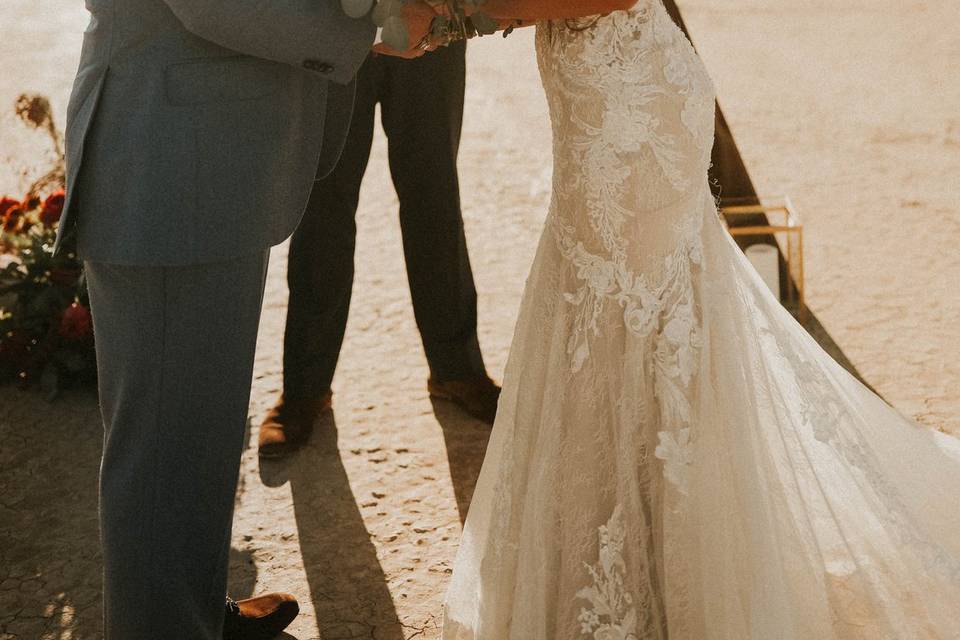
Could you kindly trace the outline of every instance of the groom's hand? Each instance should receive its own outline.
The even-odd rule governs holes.
[[[410,48],[404,51],[394,49],[381,42],[374,47],[374,52],[382,54],[409,59],[419,57],[431,49],[423,49],[418,46],[425,38],[429,32],[433,18],[437,15],[433,8],[426,2],[422,0],[407,0],[403,5],[401,17],[407,25]]]

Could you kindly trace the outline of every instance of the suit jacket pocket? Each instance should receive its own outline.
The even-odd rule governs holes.
[[[177,106],[214,102],[225,102],[258,99],[281,93],[288,70],[282,64],[247,56],[229,56],[231,57],[198,59],[169,65],[165,71],[165,91],[168,102]]]

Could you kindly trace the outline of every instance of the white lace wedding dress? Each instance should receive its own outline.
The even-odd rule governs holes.
[[[703,65],[658,0],[642,0],[633,8],[572,29],[565,24],[540,24],[536,43],[554,134],[554,192],[546,228],[527,285],[506,374],[500,410],[466,525],[445,608],[444,639],[451,640],[954,640],[960,637],[960,441],[912,425],[837,365],[773,298],[723,228],[706,181],[713,132],[714,94]]]

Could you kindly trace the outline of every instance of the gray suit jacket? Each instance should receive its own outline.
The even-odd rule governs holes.
[[[350,19],[342,13],[339,0],[86,0],[91,17],[68,110],[67,132],[67,197],[58,244],[76,230],[83,259],[112,264],[177,265],[216,261],[258,251],[283,241],[297,226],[315,178],[333,168],[342,148],[352,111],[354,75],[369,51],[376,31],[371,21]]]

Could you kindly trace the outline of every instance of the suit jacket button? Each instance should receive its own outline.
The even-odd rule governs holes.
[[[303,67],[309,70],[325,74],[331,73],[334,69],[333,65],[316,59],[308,59],[302,62]]]

